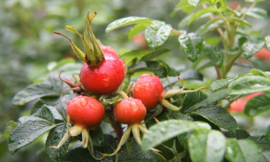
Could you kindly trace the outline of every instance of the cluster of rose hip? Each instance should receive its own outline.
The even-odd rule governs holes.
[[[118,122],[129,125],[128,126],[120,141],[118,146],[114,153],[110,154],[103,154],[103,157],[107,156],[111,156],[117,153],[129,137],[131,132],[137,143],[141,146],[141,137],[140,132],[145,133],[147,129],[142,122],[146,116],[146,112],[154,109],[159,103],[167,108],[175,111],[180,109],[169,102],[169,98],[176,94],[182,94],[199,90],[203,88],[195,90],[184,90],[186,84],[180,89],[164,91],[162,83],[157,75],[144,74],[136,81],[135,86],[131,85],[127,89],[123,90],[119,88],[123,81],[124,80],[127,69],[124,62],[118,56],[115,50],[111,47],[99,45],[92,31],[91,22],[96,13],[92,16],[88,13],[86,18],[84,36],[79,33],[71,26],[66,26],[67,29],[74,32],[80,36],[84,44],[84,53],[68,38],[61,33],[55,32],[55,33],[65,37],[69,40],[73,49],[76,54],[83,62],[83,66],[80,72],[80,76],[73,76],[77,83],[74,83],[68,80],[62,80],[69,84],[74,93],[80,94],[71,100],[67,105],[66,113],[67,115],[67,132],[63,138],[57,146],[53,146],[50,148],[59,148],[71,136],[82,135],[82,145],[85,149],[87,146],[94,157],[93,146],[88,129],[93,130],[97,129],[104,118],[105,112],[104,106],[99,100],[117,96],[121,99],[120,101],[112,104],[114,117]],[[74,124],[70,129],[69,124]],[[180,79],[183,84],[184,82]]]

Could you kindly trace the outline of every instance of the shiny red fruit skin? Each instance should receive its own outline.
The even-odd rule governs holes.
[[[261,49],[253,56],[256,57],[261,60],[264,61],[270,61],[270,52],[267,48],[263,48]]]
[[[132,97],[138,99],[140,99],[145,106],[146,106],[147,110],[151,110],[157,106],[160,100],[160,97],[163,92],[163,86],[161,82],[159,77],[155,75],[145,74],[143,74],[136,82],[134,88]]]
[[[263,92],[256,92],[258,93],[254,93],[238,99],[238,100],[235,101],[231,103],[230,108],[229,110],[228,108],[228,112],[243,112],[245,108],[245,106],[250,99],[252,99],[252,98],[263,94]]]
[[[100,47],[104,55],[110,54],[118,57],[118,55],[116,51],[110,46],[108,46],[100,45]]]
[[[69,102],[67,104],[66,114],[70,116],[70,120],[71,124],[79,125],[84,128],[95,128],[99,126],[103,119],[105,112],[103,105],[97,100],[91,97],[85,96],[78,96],[74,98]]]
[[[81,69],[80,76],[80,80],[84,88],[91,93],[98,95],[105,95],[110,94],[117,90],[118,88],[121,84],[125,76],[125,63],[117,57],[112,54],[108,54],[104,53],[104,59],[102,63],[100,65],[96,66],[89,66],[85,63],[83,63],[83,68]]]
[[[140,123],[145,117],[146,113],[146,109],[142,102],[140,100],[132,98],[126,98],[117,103],[114,109],[114,115],[115,119],[121,123],[126,124],[133,124]]]

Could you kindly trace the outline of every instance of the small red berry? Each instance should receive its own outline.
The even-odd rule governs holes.
[[[140,123],[144,118],[146,114],[146,109],[142,102],[140,100],[132,98],[126,98],[117,103],[114,109],[114,116],[116,120],[124,124],[133,124]]]
[[[132,97],[138,99],[140,99],[145,106],[146,106],[147,110],[151,110],[157,106],[160,100],[160,97],[163,92],[163,86],[161,82],[159,77],[155,75],[145,74],[143,74],[136,82],[134,88]]]
[[[80,126],[84,128],[91,128],[95,129],[98,125],[99,126],[103,119],[105,111],[103,105],[97,100],[91,97],[83,96],[78,96],[74,98],[69,102],[67,104],[66,114],[70,116],[70,120],[71,124],[79,125]]]
[[[99,95],[105,95],[110,94],[117,90],[118,88],[121,84],[125,76],[125,63],[117,57],[112,54],[104,53],[104,58],[103,62],[99,65],[97,66],[90,66],[85,63],[83,63],[83,68],[81,69],[80,76],[80,80],[84,88],[91,93]]]

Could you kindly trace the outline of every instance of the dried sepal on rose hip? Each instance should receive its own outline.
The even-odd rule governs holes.
[[[197,91],[203,89],[207,88],[206,87],[202,87],[198,89],[194,90],[185,90],[186,85],[184,81],[179,78],[179,82],[180,80],[183,84],[183,87],[180,89],[172,89],[165,92],[163,88],[162,82],[161,82],[159,77],[155,75],[147,74],[148,73],[141,75],[141,76],[135,83],[132,96],[133,98],[140,99],[143,103],[146,106],[147,110],[151,110],[155,108],[159,103],[170,110],[177,111],[181,109],[181,107],[177,107],[170,103],[167,99],[177,94],[183,94]]]
[[[91,97],[85,96],[77,96],[67,103],[67,107],[66,111],[67,117],[67,132],[57,146],[52,146],[49,148],[55,148],[57,149],[61,147],[66,141],[71,136],[77,136],[81,134],[82,134],[82,147],[85,148],[90,147],[90,151],[93,150],[93,146],[92,141],[89,134],[88,129],[92,130],[96,130],[98,128],[104,117],[105,111],[103,105],[97,100]],[[69,124],[73,124],[74,125],[70,128],[69,129]],[[90,153],[93,155],[93,152]]]
[[[83,68],[81,69],[79,82],[81,83],[84,89],[92,94],[97,95],[107,95],[112,93],[116,91],[119,87],[124,79],[125,75],[125,64],[118,56],[116,52],[112,47],[106,46],[100,46],[93,32],[91,24],[92,19],[95,17],[96,13],[90,16],[89,11],[85,20],[85,27],[84,36],[82,35],[71,26],[66,26],[66,29],[75,33],[80,36],[84,44],[84,53],[73,43],[73,41],[64,35],[58,32],[54,32],[57,34],[63,36],[69,40],[71,44],[73,51],[75,52],[79,59],[83,61]],[[89,33],[90,39],[88,36]]]
[[[119,122],[124,124],[128,124],[128,126],[121,139],[115,152],[110,154],[105,154],[104,152],[103,156],[112,156],[116,154],[121,148],[122,144],[123,146],[130,136],[132,132],[133,136],[138,144],[141,145],[141,137],[140,132],[144,133],[148,130],[141,123],[145,117],[146,113],[146,109],[144,105],[139,99],[135,99],[131,97],[129,98],[125,98],[121,100],[121,101],[117,103],[113,110],[115,119]],[[156,151],[158,150],[154,149],[152,150]]]

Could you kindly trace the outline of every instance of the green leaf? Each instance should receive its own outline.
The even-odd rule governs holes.
[[[200,1],[201,0],[188,0],[189,3],[194,6],[197,6]]]
[[[181,29],[188,25],[188,23],[191,17],[192,17],[194,13],[192,13],[188,15],[181,20],[178,25],[178,28]],[[185,32],[184,34],[186,34]]]
[[[2,139],[9,138],[11,133],[15,128],[17,125],[17,123],[11,120],[12,121],[10,121],[7,123],[3,133],[0,137],[0,141]]]
[[[259,162],[260,160],[260,150],[258,146],[253,142],[251,140],[245,139],[241,140],[237,140],[233,138],[229,139],[228,138],[226,145],[227,145],[226,152],[226,156],[229,161],[242,162]]]
[[[149,47],[153,50],[155,50],[163,44],[168,38],[170,34],[172,29],[171,25],[166,24],[163,22],[158,21],[154,21],[154,23],[148,26],[145,30],[145,39]]]
[[[252,25],[247,21],[239,18],[233,17],[229,17],[225,19],[230,22],[237,22],[241,24],[239,25],[246,25],[250,27],[252,27]]]
[[[106,27],[105,32],[108,33],[112,31],[121,27],[122,27],[135,24],[142,23],[150,23],[154,20],[148,18],[142,17],[127,17],[123,18],[116,20],[112,22]]]
[[[84,149],[80,147],[71,150],[67,153],[64,159],[65,162],[109,162],[116,161],[116,160],[115,156],[105,157],[104,159],[100,160],[95,160],[90,154],[88,149]],[[96,158],[97,157],[101,157],[101,153],[110,153],[114,152],[115,147],[117,147],[117,145],[114,137],[113,136],[104,134],[104,137],[105,141],[103,146],[96,147],[95,145],[94,149]]]
[[[159,49],[148,54],[141,59],[143,61],[149,61],[167,52],[171,50],[164,48],[163,49]]]
[[[9,151],[13,154],[17,150],[31,143],[32,142],[44,133],[55,127],[57,125],[54,125],[50,122],[46,120],[39,118],[36,117],[34,120],[29,120],[25,122],[18,125],[13,131],[9,139],[8,146]]]
[[[66,153],[68,148],[69,142],[69,140],[68,140],[58,149],[50,149],[51,146],[57,146],[61,140],[64,136],[67,131],[67,130],[64,123],[57,126],[53,129],[50,132],[47,138],[45,146],[46,152],[49,157],[51,161],[56,162],[61,162],[65,156]]]
[[[257,135],[257,137],[252,136],[247,139],[249,139],[256,143],[258,146],[264,150],[270,150],[270,139],[269,141],[266,137],[268,136],[260,136],[258,137]]]
[[[127,52],[120,56],[120,60],[121,59],[128,65],[130,65],[134,59],[137,59],[137,62],[141,60],[144,56],[145,56],[150,52],[147,50],[134,50]]]
[[[214,124],[221,128],[223,128],[231,131],[235,131],[236,127],[237,129],[237,124],[235,119],[227,112],[227,110],[221,107],[213,105],[210,105],[210,106],[203,108],[198,109],[192,112],[192,114],[201,116],[203,117]]]
[[[266,36],[265,38],[265,42],[268,49],[269,51],[270,49],[270,36]]]
[[[188,24],[189,25],[199,17],[210,12],[213,13],[211,12],[216,12],[216,9],[213,7],[212,6],[205,8],[201,9],[192,15],[193,16],[189,19]]]
[[[210,129],[210,127],[208,124],[199,122],[192,122],[181,120],[167,120],[158,123],[151,127],[150,128],[144,135],[142,139],[142,145],[141,147],[143,152],[146,152],[150,150],[151,148],[156,146],[162,143],[163,142],[168,140],[178,135],[192,130],[201,129]]]
[[[97,160],[93,158],[90,154],[88,149],[84,149],[84,148],[79,147],[74,149],[73,149],[67,152],[66,157],[64,159],[65,162],[108,162],[115,161],[115,156],[111,157],[104,158],[103,160]],[[98,157],[101,157],[101,153],[99,152],[95,154],[96,156],[99,155]]]
[[[176,9],[180,9],[184,12],[186,13],[190,13],[192,11],[196,8],[195,6],[190,4],[188,1],[189,0],[181,0],[177,6],[176,5]]]
[[[223,54],[219,49],[214,46],[210,45],[205,45],[204,50],[204,51],[206,55],[216,66],[221,67],[223,63]]]
[[[270,95],[269,93],[267,94],[263,94],[255,97],[248,101],[249,102],[245,105],[245,109],[244,111],[247,115],[251,116],[255,116],[270,110]]]
[[[152,23],[149,22],[147,23],[140,23],[136,25],[132,28],[131,29],[128,34],[128,39],[131,40],[134,36],[138,34],[148,26]]]
[[[253,42],[248,41],[244,43],[242,47],[243,52],[243,56],[248,59],[249,58],[250,58],[256,54],[264,45],[265,43],[264,41],[256,42],[253,43]]]
[[[228,138],[245,139],[251,136],[250,135],[246,130],[241,129],[237,129],[233,132],[234,131],[223,131],[223,134]]]
[[[128,149],[127,150],[125,146],[125,148],[121,153],[119,156],[118,161],[121,162],[149,162],[153,161],[158,162],[164,162],[165,160],[160,155],[156,153],[151,150],[150,150],[145,153],[143,153],[141,148],[133,138],[129,143],[130,149],[132,152],[130,153]]]
[[[216,17],[218,18],[215,18],[209,21],[204,25],[202,27],[201,31],[199,32],[204,33],[205,31],[205,30],[209,29],[209,26],[212,25],[216,27],[218,26],[214,24],[216,22],[220,20],[222,20],[222,18],[220,17]]]
[[[179,76],[180,74],[180,72],[170,67],[164,62],[159,60],[160,61],[146,61],[147,67],[150,71],[154,72],[155,74],[156,75],[162,78],[169,76]]]
[[[226,141],[224,135],[220,132],[215,130],[207,131],[209,130],[205,130],[203,131],[197,131],[191,134],[190,138],[188,140],[188,144],[189,148],[190,156],[193,162],[221,162],[223,159],[225,153],[226,147]]]
[[[261,8],[255,7],[251,9],[247,9],[247,12],[244,12],[245,14],[252,17],[257,19],[261,19],[263,20],[267,19],[268,15],[267,11]]]
[[[90,137],[91,135],[92,141],[94,146],[102,146],[104,143],[104,136],[103,132],[101,128],[97,129],[99,130],[95,130],[90,132]]]
[[[179,36],[178,40],[180,44],[180,45],[184,51],[190,61],[195,62],[200,56],[203,48],[203,44],[202,39],[200,36],[195,33],[190,33],[188,34],[183,34]]]
[[[182,107],[181,112],[183,112],[184,114],[184,112],[188,111],[188,109],[197,103],[199,103],[201,101],[205,100],[207,97],[207,95],[200,91],[196,91],[198,92],[188,93],[186,94],[182,103]]]
[[[219,37],[210,37],[206,39],[205,42],[207,44],[212,44],[210,45],[216,46],[221,42],[221,38]]]
[[[236,75],[236,76],[229,78],[217,80],[213,81],[210,85],[209,88],[213,91],[219,90],[219,89],[227,87],[227,85],[228,85],[233,81],[240,77],[240,75]]]
[[[229,92],[227,89],[222,89],[220,90],[215,92],[211,94],[205,99],[204,99],[199,102],[194,102],[194,98],[192,98],[188,97],[188,93],[184,99],[183,104],[183,108],[182,108],[184,113],[187,113],[195,110],[201,107],[205,107],[211,105],[209,104],[213,104],[213,103],[225,98],[228,96]],[[185,108],[184,105],[185,103],[189,103],[189,107],[188,108],[185,104]],[[195,101],[197,101],[196,99]]]
[[[221,6],[219,9],[220,12],[226,12],[230,14],[232,14],[238,17],[240,16],[240,13],[239,12],[232,9],[226,6]]]
[[[40,107],[42,108],[40,109],[36,112],[32,115],[46,120],[52,123],[54,123],[54,118],[50,110],[47,106],[43,105],[45,106]]]
[[[41,97],[50,96],[57,96],[61,95],[62,88],[62,84],[60,80],[55,78],[51,78],[45,82],[33,84],[28,86],[23,90],[17,93],[13,99],[12,102],[13,105],[20,106],[24,105],[29,102],[39,98]]]
[[[266,91],[270,90],[270,79],[262,76],[247,75],[238,79],[231,83],[230,87],[229,85],[230,95],[238,95],[249,94],[257,92]]]

